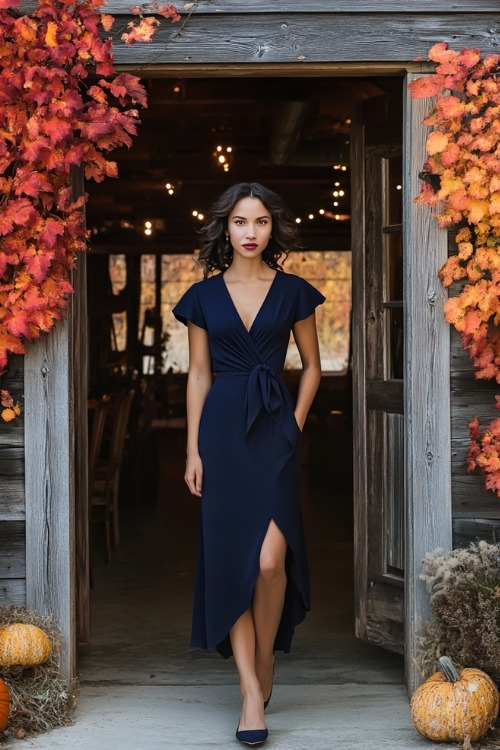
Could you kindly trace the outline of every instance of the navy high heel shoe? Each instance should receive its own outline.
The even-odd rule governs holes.
[[[268,736],[268,729],[247,730],[239,731],[239,724],[236,733],[236,739],[241,742],[248,745],[258,745],[263,743],[267,740]]]

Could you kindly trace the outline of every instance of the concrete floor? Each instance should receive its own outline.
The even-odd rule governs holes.
[[[214,654],[189,648],[190,611],[195,560],[197,502],[189,497],[182,481],[183,434],[179,431],[159,433],[149,458],[153,459],[157,445],[161,460],[158,467],[153,460],[142,466],[139,499],[125,498],[122,516],[122,541],[111,564],[105,562],[100,529],[96,529],[92,565],[92,644],[79,650],[80,693],[74,725],[28,740],[10,742],[12,748],[103,750],[128,750],[216,748],[238,748],[234,735],[238,721],[239,699],[234,663]],[[303,502],[312,576],[312,611],[297,631],[291,655],[278,654],[274,693],[266,715],[270,734],[266,746],[275,750],[325,750],[345,748],[401,750],[456,747],[428,742],[418,735],[410,722],[401,657],[353,638],[353,609],[352,520],[348,456],[338,453],[336,462],[318,466],[309,460],[303,472]]]

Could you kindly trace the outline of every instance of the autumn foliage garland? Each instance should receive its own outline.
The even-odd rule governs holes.
[[[459,52],[448,49],[447,43],[439,43],[430,48],[429,59],[437,64],[435,73],[410,83],[411,95],[418,98],[437,95],[436,103],[423,122],[434,127],[427,139],[428,159],[424,165],[422,190],[416,202],[438,208],[437,219],[442,228],[464,223],[455,236],[459,252],[447,260],[440,272],[440,277],[445,287],[465,279],[458,296],[449,297],[445,305],[446,320],[461,332],[463,345],[473,360],[477,378],[500,380],[500,55],[492,54],[482,58],[478,50],[464,49]],[[469,424],[471,438],[468,453],[468,470],[480,468],[486,478],[486,487],[500,495],[500,418],[495,419],[481,432],[478,420],[474,417]],[[500,396],[496,405],[500,409]]]
[[[87,236],[82,208],[87,196],[73,201],[70,184],[71,167],[85,165],[85,178],[98,181],[117,176],[117,164],[107,158],[108,153],[120,146],[130,146],[138,121],[137,105],[147,106],[146,92],[138,78],[127,73],[115,74],[111,36],[106,36],[113,26],[114,17],[97,12],[103,0],[40,0],[32,15],[19,15],[20,0],[0,0],[0,376],[5,372],[10,353],[24,354],[24,341],[38,339],[43,332],[49,332],[61,317],[71,292],[70,275],[77,253],[85,249]],[[152,3],[131,9],[137,17],[121,37],[126,44],[151,40],[160,21],[151,13],[175,20],[180,19],[174,6]],[[1,390],[2,419],[10,422],[21,410],[6,390]],[[90,70],[97,78],[89,83]]]

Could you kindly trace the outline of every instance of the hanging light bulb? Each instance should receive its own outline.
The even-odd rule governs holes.
[[[217,166],[223,169],[223,171],[228,172],[233,164],[233,147],[229,145],[218,144],[215,148],[213,154],[216,166]]]

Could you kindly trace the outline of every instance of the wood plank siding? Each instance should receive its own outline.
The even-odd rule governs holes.
[[[0,607],[12,604],[24,605],[26,601],[26,554],[24,456],[24,419],[22,417],[14,422],[0,427]],[[9,390],[14,398],[22,403],[24,390],[24,358],[20,356],[13,356],[10,361],[8,370],[1,380],[1,387]]]
[[[326,1],[264,3],[260,0],[205,1],[194,3],[189,11],[183,11],[183,3],[176,3],[183,18],[179,24],[162,23],[151,44],[135,45],[133,55],[125,45],[116,45],[116,64],[142,64],[151,64],[151,71],[158,66],[203,66],[233,64],[282,64],[299,62],[303,64],[342,62],[410,61],[418,57],[425,57],[430,45],[445,40],[458,47],[469,46],[479,47],[485,51],[496,51],[500,42],[500,17],[498,5],[494,2],[456,0],[437,4],[429,0],[419,3],[390,1],[380,2],[352,2],[348,0]],[[128,0],[109,0],[105,9],[117,17],[115,30],[124,28],[131,19]]]

